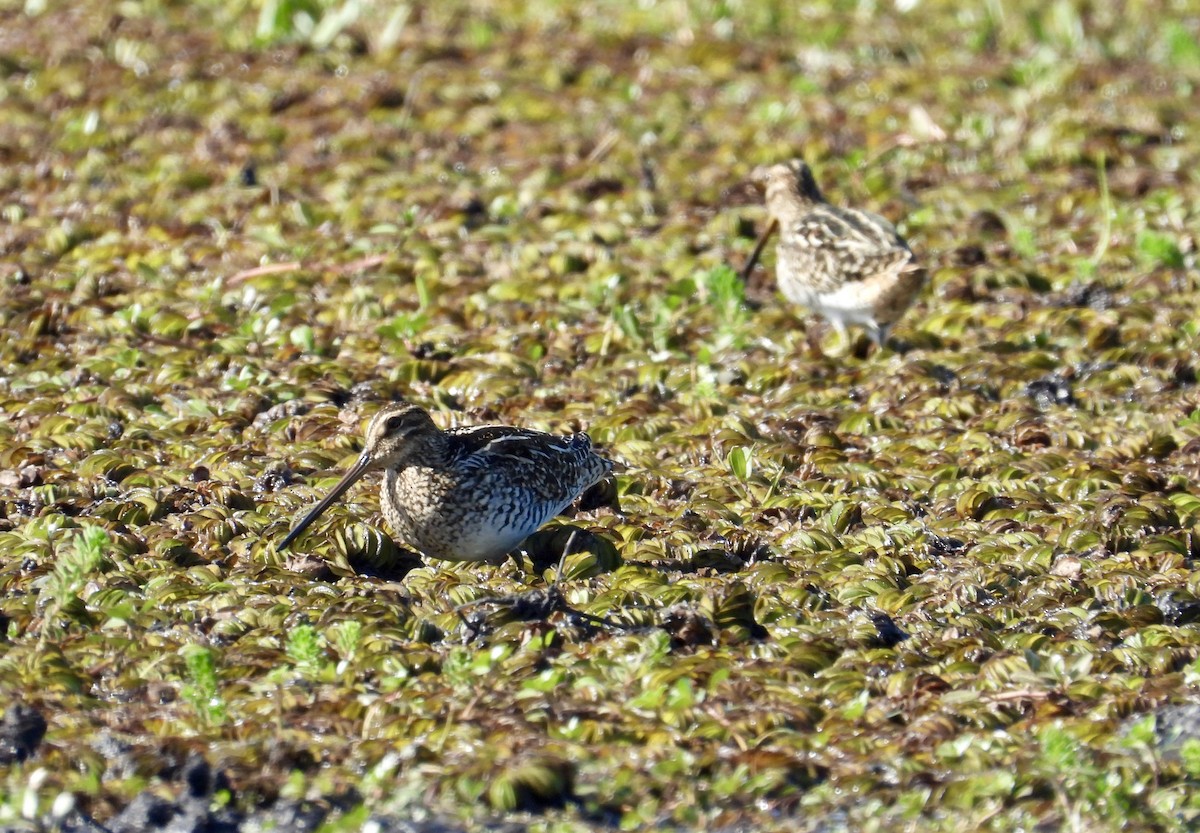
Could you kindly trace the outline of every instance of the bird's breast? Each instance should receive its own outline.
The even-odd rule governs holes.
[[[452,472],[411,467],[388,473],[385,479],[383,506],[386,518],[400,536],[423,553],[432,557],[460,561],[494,561],[502,558],[570,502],[570,497],[560,503],[545,500],[520,485],[476,471],[457,476]]]

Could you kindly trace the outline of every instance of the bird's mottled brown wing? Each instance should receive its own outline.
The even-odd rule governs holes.
[[[893,273],[916,268],[911,250],[887,220],[871,213],[820,204],[782,228],[780,246],[787,249],[788,259],[803,269],[816,292],[829,291],[847,282],[862,281],[884,273]]]
[[[503,469],[510,472],[523,472],[526,476],[525,485],[552,500],[569,500],[597,481],[611,469],[611,463],[594,452],[587,434],[558,435],[507,426],[479,426],[452,429],[447,433],[452,437],[453,452],[461,465],[483,469]]]
[[[451,437],[451,444],[456,456],[467,456],[480,450],[496,439],[513,436],[526,437],[547,436],[542,432],[503,425],[485,425],[483,426],[464,426],[448,429],[445,433]]]

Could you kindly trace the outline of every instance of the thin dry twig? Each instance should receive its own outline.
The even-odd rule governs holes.
[[[299,270],[303,268],[303,264],[299,261],[289,261],[275,264],[266,264],[239,272],[227,279],[226,285],[235,286],[254,278],[268,275],[281,274]]]
[[[270,264],[266,264],[241,271],[229,277],[226,281],[226,286],[236,286],[254,278],[303,270],[318,272],[330,272],[340,275],[348,274],[381,265],[387,261],[389,255],[377,254],[362,257],[344,264],[323,263],[311,265],[306,265],[300,261],[292,261]]]

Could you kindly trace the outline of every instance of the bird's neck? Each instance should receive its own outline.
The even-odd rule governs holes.
[[[416,445],[396,468],[424,467],[436,469],[443,468],[451,462],[453,456],[450,435],[440,430],[435,432],[431,432],[411,441]]]

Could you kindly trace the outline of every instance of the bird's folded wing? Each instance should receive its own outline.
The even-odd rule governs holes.
[[[510,465],[522,462],[550,468],[565,466],[581,460],[590,453],[591,445],[586,435],[558,435],[507,426],[480,426],[468,428],[452,429],[450,432],[457,456],[484,459],[506,458]]]
[[[913,255],[905,242],[885,219],[876,215],[856,210],[822,207],[798,219],[789,227],[782,242],[807,252],[811,258],[835,261],[841,278],[846,281],[860,281],[885,273],[893,273],[914,268]]]

